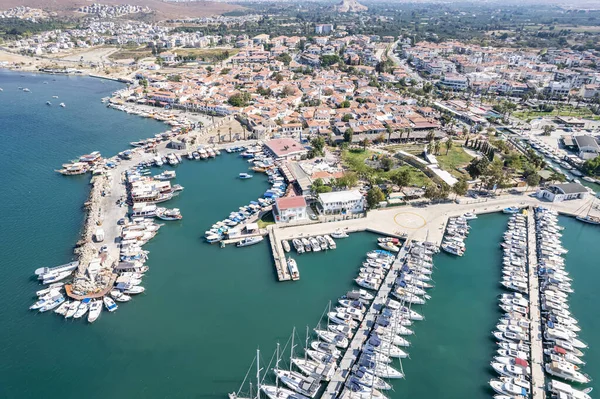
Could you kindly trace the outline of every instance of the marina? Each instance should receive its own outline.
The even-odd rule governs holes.
[[[329,222],[312,229],[319,235],[333,234],[337,231],[350,231],[349,238],[335,239],[337,247],[336,251],[324,251],[306,256],[293,256],[298,263],[298,268],[302,274],[302,278],[297,284],[277,286],[267,243],[261,242],[243,249],[231,248],[221,249],[217,246],[201,245],[197,235],[186,233],[191,236],[186,241],[183,230],[192,228],[195,232],[202,231],[212,222],[210,215],[204,217],[198,222],[191,225],[193,216],[202,215],[202,210],[208,207],[219,207],[220,212],[226,212],[239,206],[239,201],[234,198],[207,198],[199,205],[194,205],[190,193],[194,190],[198,191],[191,182],[198,177],[199,169],[202,174],[225,173],[233,178],[240,172],[242,164],[231,158],[215,158],[213,163],[187,165],[183,168],[178,168],[176,180],[186,187],[183,194],[169,201],[169,208],[181,209],[181,213],[184,217],[180,222],[166,223],[164,230],[143,248],[152,252],[153,256],[148,264],[152,267],[152,273],[145,278],[144,285],[153,295],[146,295],[144,299],[136,301],[134,306],[123,306],[111,318],[107,317],[111,304],[104,303],[104,313],[95,319],[93,329],[98,333],[79,337],[70,331],[74,328],[55,317],[32,317],[39,328],[59,331],[55,349],[46,349],[48,353],[64,357],[63,372],[51,372],[57,382],[67,383],[66,373],[71,378],[79,378],[87,384],[93,383],[89,376],[75,370],[74,366],[79,360],[69,354],[68,347],[77,347],[81,348],[95,345],[100,348],[106,348],[106,342],[102,336],[127,337],[126,342],[110,342],[110,349],[126,352],[132,350],[137,345],[131,343],[144,332],[142,328],[152,327],[156,335],[168,340],[173,339],[169,332],[152,322],[148,323],[159,311],[161,315],[161,323],[165,321],[172,324],[177,323],[180,327],[199,332],[204,340],[215,344],[228,345],[233,341],[231,336],[219,338],[201,328],[202,320],[206,317],[217,317],[216,310],[201,308],[202,317],[194,317],[188,321],[183,321],[169,314],[165,307],[183,306],[191,314],[195,311],[195,307],[190,307],[194,300],[191,294],[201,290],[212,298],[225,302],[225,294],[254,307],[266,309],[271,306],[269,301],[257,298],[255,302],[250,301],[245,296],[239,298],[239,284],[234,291],[227,290],[223,293],[217,292],[224,289],[221,284],[211,290],[210,284],[220,280],[225,281],[235,275],[236,281],[250,282],[257,290],[262,289],[285,300],[289,308],[276,310],[278,315],[285,314],[282,321],[278,321],[277,325],[288,323],[282,327],[266,334],[264,330],[269,324],[269,317],[259,317],[260,328],[251,330],[246,337],[243,344],[232,345],[231,350],[244,356],[251,353],[248,342],[252,342],[268,348],[272,347],[276,338],[289,332],[289,327],[298,323],[310,323],[317,316],[313,313],[322,307],[328,296],[336,292],[341,293],[354,288],[348,284],[356,274],[357,265],[355,261],[375,246],[373,236],[367,233],[353,233],[351,228],[344,229],[345,225],[356,226],[356,231],[360,231],[359,220]],[[448,340],[455,341],[456,347],[461,340],[437,336],[429,336],[425,333],[419,333],[425,328],[440,328],[437,320],[444,320],[442,315],[435,312],[436,303],[451,297],[443,294],[443,289],[453,286],[447,282],[450,267],[459,268],[467,266],[462,262],[469,262],[469,258],[480,252],[479,245],[472,244],[473,235],[465,241],[469,246],[469,250],[461,258],[455,258],[445,254],[436,256],[436,265],[443,274],[439,275],[434,293],[424,309],[428,319],[426,323],[415,323],[415,328],[420,332],[410,338],[411,344],[410,353],[412,358],[417,360],[403,362],[403,368],[407,378],[394,384],[394,392],[385,392],[386,396],[400,398],[405,389],[410,389],[412,382],[436,390],[431,384],[424,383],[422,377],[410,379],[410,369],[416,370],[422,362],[425,366],[433,364],[428,355],[418,348],[417,342],[424,340],[428,342],[446,342],[445,346],[452,345]],[[208,367],[204,365],[199,366],[206,375],[222,378],[230,373],[242,377],[247,364],[231,366],[232,361],[223,359]],[[122,384],[122,391],[134,396],[140,395],[139,386],[127,386],[126,380],[110,370],[107,362],[102,360],[97,350],[95,355],[91,353],[82,355],[86,360],[97,361],[108,368],[107,378]],[[141,371],[150,375],[150,364],[156,365],[155,352],[151,355],[141,354],[135,361]],[[254,314],[247,318],[236,316],[231,320],[222,322],[222,328],[234,330],[239,324],[249,325],[254,323]],[[254,198],[266,189],[266,184],[255,177],[239,184],[249,183],[248,190],[257,190],[249,197]],[[210,388],[192,388],[195,393],[201,390],[227,392],[233,383],[222,383],[213,382]],[[203,259],[201,263],[187,259],[178,253],[177,248],[183,245],[190,248],[199,248],[192,253],[195,259]],[[185,346],[198,356],[205,356],[206,347],[202,345],[195,346],[190,344],[192,337],[182,336],[182,341],[189,340]],[[441,243],[441,235],[435,221],[435,216],[427,217],[431,237],[437,234]],[[161,356],[165,362],[174,367],[178,364],[185,363],[185,359],[177,356]],[[173,376],[175,383],[182,384],[193,379],[192,374],[182,370],[182,375]],[[582,334],[589,334],[594,330],[583,325],[584,317],[594,317],[580,310],[575,312],[581,319]],[[594,374],[592,369],[594,357],[590,354],[595,348],[591,344],[586,360],[590,364],[585,366],[590,375]],[[23,303],[31,304],[31,300],[18,294],[13,297],[20,302],[14,306],[23,312]],[[341,268],[332,269],[334,263],[342,263],[350,261],[350,273],[346,276]],[[287,240],[309,226],[301,226],[294,231],[284,232],[280,241]],[[65,263],[66,254],[56,255],[48,261],[47,265]],[[452,363],[461,363],[456,360],[470,355],[463,353],[443,356]],[[478,319],[471,328],[489,336],[489,328],[484,328]],[[157,397],[168,395],[168,390],[156,384],[155,390]],[[182,284],[177,282],[187,276],[196,276],[196,283]],[[205,182],[201,190],[218,190],[218,184]],[[473,298],[485,297],[488,293],[469,291]],[[477,371],[486,369],[487,361],[469,369]],[[32,268],[43,265],[32,261],[26,271],[27,275],[31,274]],[[378,218],[387,213],[388,216],[400,212],[387,210],[381,213],[374,212]],[[170,342],[168,347],[170,353],[183,343]],[[27,392],[36,392],[27,396],[33,396],[42,394],[36,387],[29,387]],[[139,376],[146,386],[154,386],[148,377]],[[485,286],[483,279],[473,271],[472,278],[476,278],[479,284]],[[234,303],[224,305],[228,311],[239,309]],[[498,215],[478,216],[487,221],[494,220]],[[209,270],[209,263],[218,264],[220,270]],[[476,377],[476,384],[483,385],[487,379]],[[292,300],[298,297],[306,298],[302,303],[296,304]],[[34,326],[25,321],[21,327],[25,330]],[[458,307],[453,308],[445,313],[456,315]],[[15,376],[13,384],[22,384],[20,377]],[[80,317],[88,321],[90,304],[87,312]],[[567,257],[582,250],[571,249]],[[51,310],[58,311],[65,302],[59,304]],[[252,262],[243,262],[246,257],[253,257]],[[454,387],[451,392],[460,392],[461,387]],[[560,384],[555,384],[554,389],[564,389]],[[206,279],[207,273],[210,277],[206,283],[197,281]],[[444,262],[451,260],[458,262],[450,265]],[[582,292],[577,287],[573,297]],[[118,364],[121,360],[114,358],[110,360]],[[498,205],[490,206],[493,210],[503,202],[498,201]],[[4,314],[9,314],[11,309],[3,309]],[[31,285],[24,290],[31,294]],[[32,354],[23,352],[23,356],[27,358]],[[393,229],[397,231],[403,228],[396,225]],[[104,233],[107,238],[110,233],[107,228]],[[487,235],[485,240],[492,240],[494,237]],[[56,386],[57,393],[65,389]],[[459,370],[466,365],[464,363],[457,366]],[[125,324],[131,331],[123,331]],[[448,374],[437,376],[443,380]],[[2,388],[12,390],[15,385]],[[69,103],[70,108],[75,103],[72,99]],[[7,337],[7,343],[15,338]],[[194,342],[199,338],[194,333]],[[17,362],[15,367],[18,371],[20,367]],[[96,229],[92,229],[92,235],[96,234]],[[313,310],[302,311],[305,307]],[[447,390],[453,385],[445,385]],[[443,372],[449,373],[450,367]],[[94,243],[101,247],[103,243]],[[497,273],[494,278],[497,285]],[[593,230],[586,233],[593,235]],[[40,349],[37,356],[44,351]],[[77,183],[80,187],[83,181]],[[481,263],[486,258],[481,257]],[[15,371],[3,370],[10,373]],[[445,397],[453,396],[440,394]],[[332,288],[331,284],[338,284]],[[96,321],[99,317],[103,321]],[[148,363],[148,367],[141,364]],[[39,369],[39,365],[32,368]],[[476,393],[470,397],[477,397]],[[160,300],[166,301],[163,305]],[[488,390],[487,397],[491,396]],[[171,383],[166,384],[172,388]],[[463,389],[468,389],[472,384]],[[318,297],[314,297],[316,291]],[[224,397],[220,394],[215,396]]]

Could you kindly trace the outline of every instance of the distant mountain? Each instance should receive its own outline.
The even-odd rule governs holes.
[[[358,12],[367,11],[368,9],[369,8],[359,3],[355,0],[342,0],[338,5],[334,6],[334,10],[338,12],[344,13],[349,12]]]

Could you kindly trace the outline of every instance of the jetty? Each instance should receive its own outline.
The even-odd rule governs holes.
[[[537,247],[534,212],[532,206],[528,210],[527,225],[528,269],[529,293],[529,298],[530,304],[529,308],[531,347],[531,372],[532,394],[532,399],[541,399],[545,398],[545,385],[543,365],[543,350],[541,320],[540,303],[539,282],[537,274]]]
[[[363,345],[368,338],[370,332],[374,325],[380,310],[386,303],[397,276],[397,272],[401,269],[407,253],[408,241],[405,241],[397,257],[386,275],[384,280],[347,349],[334,375],[328,384],[320,399],[334,399],[340,397],[345,397],[347,394],[345,386],[345,382],[352,368],[361,354]]]

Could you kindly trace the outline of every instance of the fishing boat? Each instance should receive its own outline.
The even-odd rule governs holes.
[[[264,240],[264,237],[260,236],[256,236],[254,237],[247,237],[243,239],[236,244],[237,247],[243,247],[253,245],[258,243]]]
[[[102,301],[100,300],[92,300],[89,307],[88,319],[87,319],[89,323],[93,323],[96,319],[97,320],[101,313],[102,309]]]
[[[118,305],[116,305],[115,301],[111,298],[109,296],[105,296],[104,298],[103,296],[103,302],[106,308],[109,312],[112,312],[118,309]]]
[[[179,209],[177,208],[170,209],[162,208],[156,208],[156,217],[157,217],[162,220],[169,221],[181,220],[182,216]]]

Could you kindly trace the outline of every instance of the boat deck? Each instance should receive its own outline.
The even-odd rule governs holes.
[[[390,268],[379,290],[354,336],[334,375],[328,384],[321,398],[324,399],[333,399],[346,396],[345,382],[353,366],[360,355],[362,348],[370,333],[380,309],[386,302],[392,288],[397,275],[396,272],[402,267],[406,254],[407,240],[402,247],[395,261]]]
[[[529,296],[530,306],[530,319],[531,353],[532,399],[541,399],[545,398],[545,385],[543,365],[543,349],[541,323],[539,281],[537,277],[537,246],[534,216],[533,208],[530,207],[528,211],[527,223],[528,251]]]
[[[79,295],[72,293],[72,284],[65,285],[65,291],[67,296],[75,300],[82,300],[86,298],[94,299],[101,298],[105,296],[114,288],[114,284],[118,276],[117,274],[112,274],[111,279],[109,283],[103,290],[93,294],[83,295]]]

